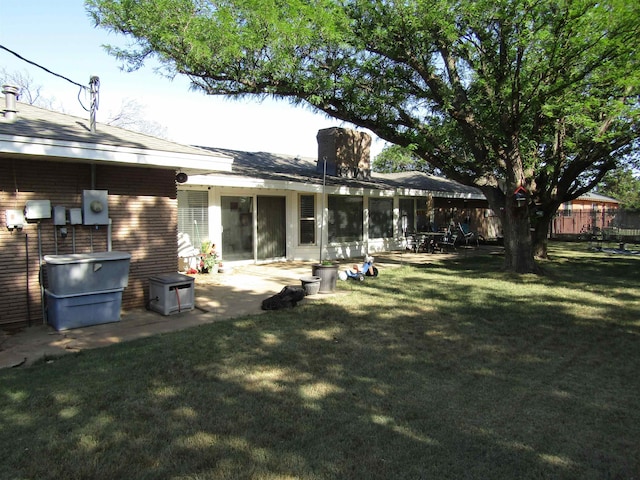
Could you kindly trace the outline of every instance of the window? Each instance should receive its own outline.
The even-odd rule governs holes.
[[[328,198],[328,237],[330,242],[341,242],[360,241],[363,237],[363,197],[359,196],[346,196],[330,195]]]
[[[315,195],[300,195],[299,200],[299,245],[314,245],[316,242],[316,231],[315,208]]]
[[[209,239],[208,210],[208,191],[179,190],[177,193],[178,205],[178,231],[189,235],[192,245],[196,248],[200,248],[202,241]]]
[[[572,204],[568,202],[562,204],[562,215],[565,217],[570,217],[572,214]]]
[[[379,198],[369,198],[369,238],[393,238],[393,199]]]

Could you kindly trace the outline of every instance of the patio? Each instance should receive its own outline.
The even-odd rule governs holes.
[[[40,359],[78,352],[86,349],[102,347],[126,341],[179,330],[208,323],[244,316],[265,313],[261,309],[261,301],[278,292],[286,285],[300,285],[300,278],[310,276],[313,262],[280,262],[271,264],[249,265],[238,267],[227,273],[195,275],[195,309],[167,316],[146,309],[122,310],[121,321],[58,332],[48,325],[36,325],[12,334],[0,331],[0,368],[9,368],[29,365]],[[438,254],[403,252],[386,252],[375,256],[380,273],[384,276],[384,269],[398,267],[404,264],[436,263],[458,255],[499,252],[500,248],[484,246],[479,249],[459,249],[455,253]],[[331,294],[318,294],[305,297],[305,301],[317,301],[331,296]],[[337,293],[348,292],[348,283],[338,280]],[[350,259],[340,262],[345,269],[361,259]]]

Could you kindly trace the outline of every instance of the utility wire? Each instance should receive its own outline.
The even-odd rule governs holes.
[[[89,90],[97,95],[97,93],[99,86],[99,81],[96,76],[91,78],[91,88],[73,81],[62,75],[56,73],[32,61],[25,58],[19,54],[0,44],[0,48],[12,54],[18,58],[55,76],[65,80],[74,85],[79,87],[78,96],[78,101],[84,110],[88,112],[97,110],[97,100],[92,102],[91,109],[88,109],[83,103],[80,97],[82,90]]]
[[[73,81],[66,77],[62,75],[56,73],[34,62],[27,59],[15,52],[0,44],[0,48],[12,54],[20,59],[49,73],[53,75],[63,79],[83,89],[89,89],[86,86]]]

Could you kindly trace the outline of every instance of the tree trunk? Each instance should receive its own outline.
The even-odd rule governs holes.
[[[546,213],[539,217],[535,217],[535,227],[532,233],[533,247],[533,253],[535,258],[545,259],[548,258],[548,235],[549,229],[553,216]]]
[[[503,229],[505,253],[505,270],[521,274],[528,273],[538,273],[539,269],[534,259],[533,250],[533,244],[527,206],[521,207],[509,206],[509,200],[505,211]]]
[[[535,261],[530,219],[529,218],[529,206],[517,206],[513,195],[505,195],[497,189],[485,189],[484,193],[492,209],[496,212],[503,212],[501,217],[503,232],[505,253],[504,266],[505,270],[520,274],[541,272]]]

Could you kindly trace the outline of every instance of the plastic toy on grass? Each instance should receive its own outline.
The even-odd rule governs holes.
[[[355,263],[352,268],[339,272],[339,278],[342,280],[348,280],[350,279],[360,281],[364,281],[365,276],[369,276],[378,277],[378,269],[374,265],[374,257],[367,255],[364,258],[364,262],[361,267]]]

